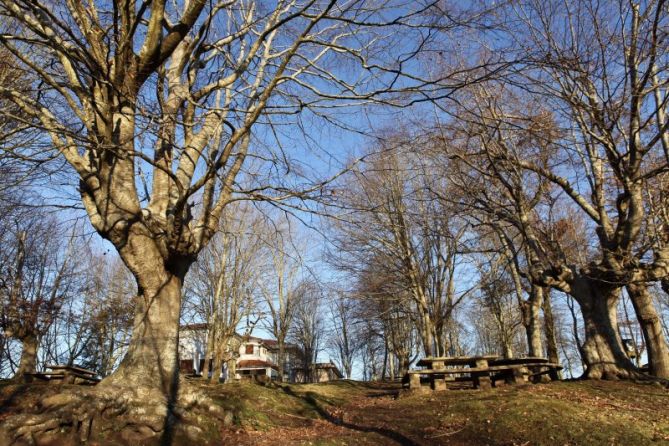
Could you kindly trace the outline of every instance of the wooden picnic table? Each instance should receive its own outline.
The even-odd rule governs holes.
[[[68,384],[74,384],[78,382],[91,383],[96,383],[100,381],[95,371],[90,370],[75,366],[63,365],[49,365],[45,368],[53,370],[50,372],[42,372],[29,374],[34,378],[49,381],[49,383]]]
[[[493,355],[462,357],[426,357],[417,362],[417,366],[426,368],[418,370],[408,371],[407,376],[410,389],[421,389],[421,376],[428,376],[432,390],[446,390],[446,381],[471,381],[475,388],[490,389],[496,380],[503,379],[508,383],[518,383],[527,381],[528,376],[537,376],[547,374],[553,379],[559,379],[558,372],[562,367],[558,364],[552,363],[546,358],[535,357],[517,358],[503,358]]]
[[[436,369],[442,368],[446,366],[486,366],[489,362],[500,358],[496,355],[485,355],[483,356],[473,356],[469,357],[465,356],[453,357],[429,357],[423,358],[417,362],[417,366],[422,367],[426,367]]]
[[[427,357],[418,361],[417,366],[426,368],[425,370],[417,371],[410,375],[410,388],[415,388],[420,385],[420,371],[428,375],[431,383],[431,387],[435,390],[446,390],[446,381],[452,381],[456,379],[456,375],[461,376],[467,374],[472,381],[475,388],[487,388],[491,387],[489,370],[489,362],[500,357],[493,355],[484,355],[467,357],[463,356],[455,357]]]

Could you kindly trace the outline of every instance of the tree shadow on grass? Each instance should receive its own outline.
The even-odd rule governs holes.
[[[360,432],[369,433],[375,433],[391,440],[401,445],[410,446],[421,446],[421,444],[411,439],[399,432],[390,429],[372,426],[368,426],[345,421],[338,417],[334,416],[322,407],[318,400],[313,393],[309,392],[303,395],[296,394],[289,386],[283,386],[282,389],[286,394],[305,401],[310,406],[324,419],[336,425]]]

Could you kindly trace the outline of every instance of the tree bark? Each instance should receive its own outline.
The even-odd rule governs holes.
[[[213,352],[212,367],[211,372],[211,376],[208,380],[212,383],[217,383],[220,381],[220,377],[223,364],[223,351],[222,351],[224,347],[221,345],[215,345]]]
[[[559,363],[559,354],[558,345],[555,327],[555,322],[552,310],[552,307],[550,289],[546,288],[543,292],[543,299],[542,306],[544,318],[544,332],[546,340],[546,346],[547,356],[550,362]]]
[[[285,378],[284,367],[285,369],[285,342],[282,340],[277,340],[278,346],[278,355],[277,360],[278,374],[279,382],[284,382]],[[304,373],[306,374],[306,369]]]
[[[629,283],[627,287],[628,294],[633,305],[638,320],[640,324],[647,348],[649,362],[650,374],[660,378],[669,379],[669,349],[663,331],[661,322],[646,284],[642,283]]]
[[[39,342],[38,336],[32,333],[25,336],[22,340],[22,351],[19,366],[15,375],[15,380],[18,381],[28,382],[32,381],[31,377],[27,374],[36,373],[37,353]]]
[[[159,392],[167,401],[168,405],[176,399],[178,387],[178,344],[183,278],[191,262],[185,259],[165,259],[151,235],[142,228],[137,229],[129,228],[130,234],[125,245],[119,249],[122,258],[133,274],[137,282],[138,294],[132,335],[127,352],[118,369],[102,381],[99,386],[115,385],[133,388],[137,393],[143,390]]]
[[[204,354],[204,361],[203,368],[201,371],[202,376],[205,380],[209,379],[209,374],[212,368],[210,364],[210,357],[212,357],[215,346],[215,330],[214,325],[212,319],[208,324],[207,337],[206,346]]]
[[[586,369],[583,376],[592,379],[609,379],[628,378],[635,368],[625,353],[622,344],[617,328],[617,304],[621,291],[621,287],[606,286],[594,280],[586,278],[580,278],[575,281],[571,294],[580,305],[584,323],[585,333],[585,339],[582,347]]]
[[[544,298],[544,289],[534,284],[531,288],[529,297],[527,301],[523,302],[522,307],[523,322],[526,332],[528,347],[528,356],[535,357],[543,356],[543,349],[541,333],[540,318],[540,311]]]

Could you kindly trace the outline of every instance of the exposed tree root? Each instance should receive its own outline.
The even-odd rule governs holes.
[[[669,389],[669,380],[653,376],[636,369],[626,369],[617,367],[595,366],[590,366],[585,372],[582,377],[582,379],[605,380],[626,380],[633,381],[640,384],[657,384]]]
[[[106,444],[124,444],[129,443],[158,444],[169,438],[177,436],[197,441],[202,440],[203,430],[199,425],[205,418],[220,424],[229,424],[232,420],[232,413],[227,413],[209,398],[186,383],[182,386],[176,404],[170,405],[164,396],[153,389],[112,386],[86,387],[65,386],[62,392],[44,397],[38,404],[6,419],[0,428],[0,445],[38,445],[43,444],[76,445],[92,440],[104,440]]]

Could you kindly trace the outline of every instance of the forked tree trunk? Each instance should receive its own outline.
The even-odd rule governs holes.
[[[585,331],[585,339],[582,349],[586,366],[584,377],[592,379],[609,379],[628,378],[635,368],[625,353],[622,344],[617,328],[617,303],[620,297],[621,287],[609,287],[590,279],[579,278],[572,290],[572,295],[580,306],[583,318]]]
[[[669,379],[669,348],[665,339],[660,318],[653,303],[652,297],[648,291],[646,284],[632,283],[627,286],[628,293],[631,300],[638,320],[640,324],[647,348],[650,372],[651,375],[661,378]]]
[[[32,381],[30,374],[36,372],[37,354],[39,343],[37,335],[33,334],[29,334],[22,339],[22,351],[19,366],[14,379],[18,381],[28,382]]]

